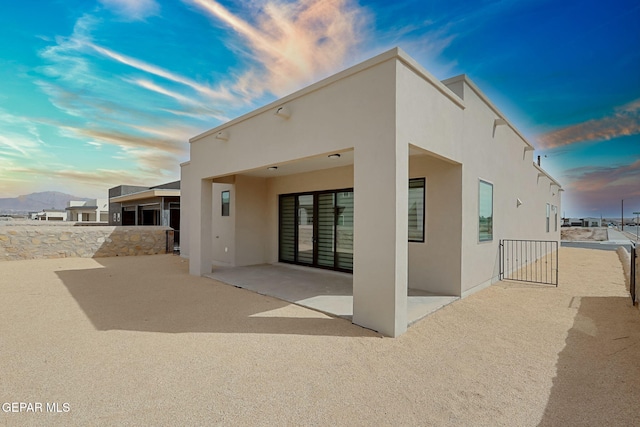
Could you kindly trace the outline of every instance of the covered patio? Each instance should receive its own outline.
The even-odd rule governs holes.
[[[353,274],[280,263],[259,265],[235,267],[214,267],[213,272],[204,276],[230,285],[273,297],[334,316],[352,320],[353,316]],[[438,295],[422,290],[409,288],[407,302],[407,320],[408,326],[460,298],[459,297]]]

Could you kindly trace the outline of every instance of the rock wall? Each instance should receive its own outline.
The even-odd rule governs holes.
[[[20,225],[0,227],[0,261],[12,260],[75,257],[105,257],[162,254],[173,251],[173,230],[168,227],[150,226],[126,227],[104,226],[81,227],[75,226],[41,226]]]

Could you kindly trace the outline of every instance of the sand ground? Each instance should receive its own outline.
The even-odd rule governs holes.
[[[561,227],[561,239],[564,241],[605,241],[608,239],[607,228],[600,228],[578,227]]]
[[[390,339],[335,318],[277,300],[187,274],[187,261],[172,255],[121,258],[33,260],[0,263],[0,402],[58,403],[62,412],[0,413],[0,425],[332,425],[571,426],[640,426],[640,312],[631,306],[616,252],[569,248],[560,249],[560,287],[502,282],[450,305],[414,325],[400,338]]]

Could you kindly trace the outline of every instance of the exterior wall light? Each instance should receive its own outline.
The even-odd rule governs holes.
[[[229,133],[226,131],[219,131],[215,136],[215,138],[219,140],[228,141],[229,137]]]
[[[337,159],[341,157],[342,156],[338,153],[333,154],[329,155],[328,154],[328,158],[333,159]]]
[[[267,170],[272,171],[274,171],[278,169],[278,167],[276,166],[270,166],[272,167],[268,167]]]
[[[275,115],[285,119],[287,119],[289,118],[291,114],[289,110],[286,106],[283,106],[276,109]]]

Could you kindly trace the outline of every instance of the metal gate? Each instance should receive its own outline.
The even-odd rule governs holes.
[[[558,241],[528,240],[514,240],[506,239],[500,241],[500,270],[499,274],[500,280],[513,280],[532,283],[546,284],[558,286]]]
[[[630,277],[630,293],[633,305],[635,306],[637,302],[637,278],[638,274],[637,267],[638,262],[637,261],[637,245],[632,242],[631,245],[630,262],[631,260]]]

